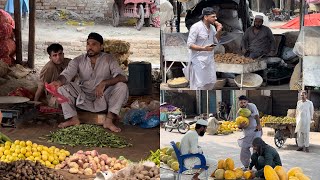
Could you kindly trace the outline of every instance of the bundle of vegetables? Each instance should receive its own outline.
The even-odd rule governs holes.
[[[150,151],[150,153],[151,153],[147,159],[149,161],[151,161],[154,162],[159,168],[160,164],[160,154],[161,150],[159,148],[156,152]]]
[[[62,180],[65,178],[52,170],[47,168],[44,166],[39,162],[35,162],[23,160],[13,162],[9,163],[0,162],[0,179],[2,180],[23,179],[41,179],[46,180],[50,179],[55,180]]]
[[[78,152],[67,158],[60,164],[55,166],[55,169],[64,169],[69,171],[70,173],[75,174],[93,175],[97,172],[104,171],[110,171],[113,173],[115,173],[120,170],[126,167],[127,167],[130,162],[122,157],[122,158],[117,159],[114,157],[109,157],[108,155],[104,154],[99,155],[97,151],[95,150],[91,151],[87,151],[85,152],[80,150]]]
[[[89,147],[101,147],[122,148],[132,146],[132,145],[122,138],[111,133],[106,132],[104,128],[95,125],[81,124],[82,125],[68,127],[68,128],[61,129],[55,132],[51,132],[49,136],[49,142],[52,142],[60,144],[73,146],[82,145]]]
[[[10,162],[19,160],[23,160],[38,161],[42,164],[50,168],[54,168],[54,166],[65,160],[66,157],[70,155],[70,152],[63,149],[59,149],[53,146],[49,147],[41,145],[39,145],[30,141],[21,141],[17,140],[12,143],[9,141],[5,142],[5,144],[1,144],[0,147],[0,161],[6,162]]]
[[[139,163],[140,164],[134,164],[122,170],[115,174],[112,178],[112,180],[122,180],[126,179],[131,180],[138,180],[136,179],[143,180],[160,180],[160,168],[156,166],[153,162],[144,162],[143,164]]]
[[[6,141],[10,141],[11,143],[12,140],[4,134],[0,132],[0,144],[4,144]],[[2,117],[1,111],[0,112],[0,121]]]

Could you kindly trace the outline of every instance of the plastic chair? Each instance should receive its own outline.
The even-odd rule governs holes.
[[[189,170],[184,165],[184,160],[190,158],[195,157],[200,159],[201,163],[200,165],[196,165],[191,169],[204,169],[205,171],[206,179],[208,179],[208,171],[209,166],[206,165],[206,160],[203,154],[198,153],[194,154],[189,154],[181,155],[181,153],[177,146],[176,145],[174,141],[172,141],[170,142],[176,154],[177,159],[179,164],[179,169],[178,173],[177,180],[180,180],[181,179],[181,175],[184,171]]]

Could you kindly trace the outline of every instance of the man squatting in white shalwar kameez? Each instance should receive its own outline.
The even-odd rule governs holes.
[[[204,136],[207,126],[207,121],[201,119],[196,122],[196,127],[194,131],[188,131],[184,136],[181,141],[180,147],[182,156],[183,155],[188,154],[194,154],[199,153],[203,154],[203,152],[200,146],[198,146],[198,140],[199,136]],[[199,158],[193,157],[194,158],[189,158],[185,160],[184,164],[187,169],[191,169],[196,165],[200,165],[201,163]],[[209,176],[213,173],[217,166],[217,162],[216,161],[205,156],[206,158],[206,163],[208,167],[209,165],[208,172],[208,176]],[[193,179],[198,179],[198,175],[200,179],[205,179],[205,171],[204,173],[202,169],[201,171],[196,173],[193,177]],[[199,175],[201,172],[200,177]]]
[[[99,112],[108,110],[106,118],[102,127],[109,129],[114,132],[119,132],[122,130],[115,126],[112,121],[113,120],[117,119],[121,108],[126,102],[128,98],[128,88],[125,82],[127,82],[127,78],[117,62],[112,55],[102,52],[103,48],[103,39],[101,35],[96,33],[90,33],[87,40],[87,53],[79,56],[72,60],[64,71],[60,75],[57,81],[50,83],[58,88],[58,92],[70,100],[69,101],[61,104],[64,116],[64,118],[69,120],[59,125],[61,128],[74,125],[81,124],[77,116],[76,107],[92,112]],[[79,83],[70,82],[73,77],[78,74],[79,78]]]
[[[239,99],[239,106],[242,108],[246,108],[250,110],[252,114],[248,117],[249,121],[249,125],[248,126],[244,128],[244,124],[239,124],[239,128],[243,129],[243,137],[238,140],[238,143],[241,148],[240,156],[240,160],[244,167],[244,169],[248,169],[250,163],[251,153],[250,149],[252,145],[253,140],[257,137],[261,137],[262,135],[262,129],[260,124],[259,113],[259,112],[255,104],[251,103],[248,103],[248,100],[246,96],[240,96]],[[239,116],[237,112],[237,117]]]
[[[309,100],[307,99],[307,95],[306,91],[302,91],[300,94],[302,99],[297,102],[296,113],[296,127],[295,131],[297,134],[297,140],[299,148],[298,147],[297,151],[301,151],[306,150],[304,151],[309,152],[309,141],[310,125],[312,118],[313,120],[314,108],[313,103]]]
[[[202,10],[201,20],[191,26],[188,38],[187,45],[189,48],[189,62],[188,67],[184,69],[185,76],[190,82],[190,90],[212,90],[216,82],[216,73],[214,57],[214,46],[210,46],[218,43],[218,38],[220,37],[220,33],[222,29],[222,25],[216,20],[216,12],[211,7],[207,7]],[[217,32],[215,27],[213,25],[217,26]]]

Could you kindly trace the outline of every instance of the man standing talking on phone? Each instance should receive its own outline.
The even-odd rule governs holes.
[[[191,26],[188,38],[187,44],[189,49],[190,59],[188,65],[184,70],[185,76],[190,82],[190,90],[209,90],[213,89],[216,82],[216,72],[214,58],[214,44],[217,44],[221,34],[222,26],[217,20],[217,14],[212,7],[207,7],[202,10],[201,20]]]

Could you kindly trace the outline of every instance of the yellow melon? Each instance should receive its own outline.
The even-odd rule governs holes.
[[[178,171],[179,169],[179,163],[176,161],[171,164],[171,168],[175,171]]]
[[[311,180],[311,179],[302,173],[299,173],[299,172],[294,175],[300,180]]]
[[[215,180],[216,179],[224,179],[224,175],[225,171],[224,169],[217,169],[214,173]]]
[[[236,118],[236,124],[239,125],[244,122],[246,127],[247,126],[249,125],[249,119],[247,117],[239,116]]]
[[[245,117],[249,117],[251,115],[251,111],[249,109],[245,108],[241,108],[238,110],[238,114],[241,116]]]
[[[240,179],[242,177],[244,172],[243,171],[241,168],[235,168],[233,171],[235,172],[237,180],[238,179]]]
[[[293,176],[295,176],[296,173],[303,173],[302,169],[299,167],[294,167],[290,169],[287,173],[288,177]]]
[[[224,178],[227,180],[236,180],[237,178],[235,172],[231,170],[226,170],[224,174]]]
[[[243,176],[246,180],[250,179],[251,175],[251,172],[249,171],[245,171],[243,175]]]
[[[287,180],[288,178],[287,174],[285,170],[282,166],[276,166],[274,169],[276,172],[280,180]]]
[[[264,168],[264,172],[265,180],[280,180],[276,172],[270,165],[266,165]]]
[[[234,162],[231,158],[227,158],[227,160],[226,158],[223,165],[225,170],[233,170],[234,168]]]
[[[218,167],[216,168],[220,169],[224,169],[224,160],[219,160],[218,163]]]

